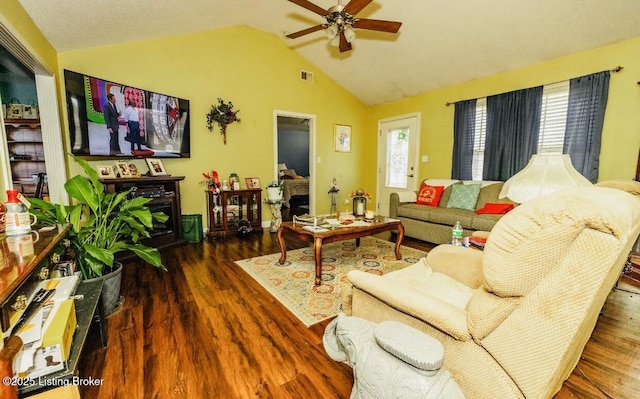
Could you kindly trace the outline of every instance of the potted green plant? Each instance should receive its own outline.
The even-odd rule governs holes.
[[[88,177],[77,175],[67,181],[64,185],[66,191],[75,201],[74,205],[67,206],[29,197],[32,212],[37,212],[39,222],[46,225],[64,224],[69,223],[71,227],[68,237],[74,257],[79,266],[83,280],[95,278],[106,278],[113,275],[116,281],[108,280],[111,285],[107,286],[107,280],[103,292],[103,308],[107,315],[116,307],[119,296],[122,264],[115,261],[115,254],[122,251],[130,251],[153,266],[166,270],[158,250],[141,244],[139,240],[144,237],[150,237],[149,231],[152,227],[152,221],[165,222],[169,217],[161,212],[151,212],[147,206],[151,199],[139,197],[128,198],[129,192],[105,193],[104,186],[99,180],[97,172],[84,160],[71,155],[82,168]],[[112,288],[116,293],[107,291]]]
[[[267,197],[268,201],[273,202],[277,202],[282,200],[282,196],[284,187],[283,181],[279,182],[275,180],[269,183],[266,187],[267,193]]]

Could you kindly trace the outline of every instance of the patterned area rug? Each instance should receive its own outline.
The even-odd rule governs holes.
[[[396,261],[394,251],[395,243],[372,237],[361,238],[360,246],[356,247],[355,240],[342,241],[323,246],[322,283],[319,287],[314,286],[314,248],[310,247],[287,252],[287,261],[281,266],[278,261],[281,253],[246,259],[234,262],[257,281],[305,324],[309,326],[337,315],[340,309],[342,288],[348,284],[346,275],[351,270],[357,269],[380,275],[412,265],[427,253],[404,246],[400,247],[403,259]]]

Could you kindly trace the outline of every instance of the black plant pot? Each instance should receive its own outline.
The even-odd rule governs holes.
[[[102,308],[104,317],[109,315],[115,311],[120,299],[120,293],[123,265],[119,262],[114,262],[114,269],[109,273],[102,276],[91,279],[85,280],[86,281],[104,280],[104,284],[101,295]]]

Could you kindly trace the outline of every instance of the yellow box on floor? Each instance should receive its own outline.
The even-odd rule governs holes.
[[[45,348],[52,345],[59,344],[61,345],[62,355],[64,362],[68,359],[75,330],[77,323],[74,300],[72,299],[68,299],[61,302],[56,312],[53,316],[51,323],[48,327],[43,336],[42,347]]]

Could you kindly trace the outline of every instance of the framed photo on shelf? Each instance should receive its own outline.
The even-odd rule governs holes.
[[[351,126],[346,125],[334,124],[334,151],[339,152],[351,152]]]
[[[256,189],[260,188],[260,183],[258,178],[245,178],[245,181],[247,189]]]
[[[116,178],[116,176],[113,167],[109,165],[96,165],[96,169],[100,178]]]
[[[146,162],[148,166],[149,170],[151,176],[162,176],[167,175],[166,171],[163,165],[161,160],[157,159],[155,159],[145,158]]]
[[[130,177],[135,177],[133,178],[141,177],[140,173],[136,165],[137,164],[132,163],[128,165],[128,166],[130,173]]]
[[[127,163],[122,161],[117,161],[114,168],[119,177],[123,178],[127,177],[131,177],[131,172]]]

